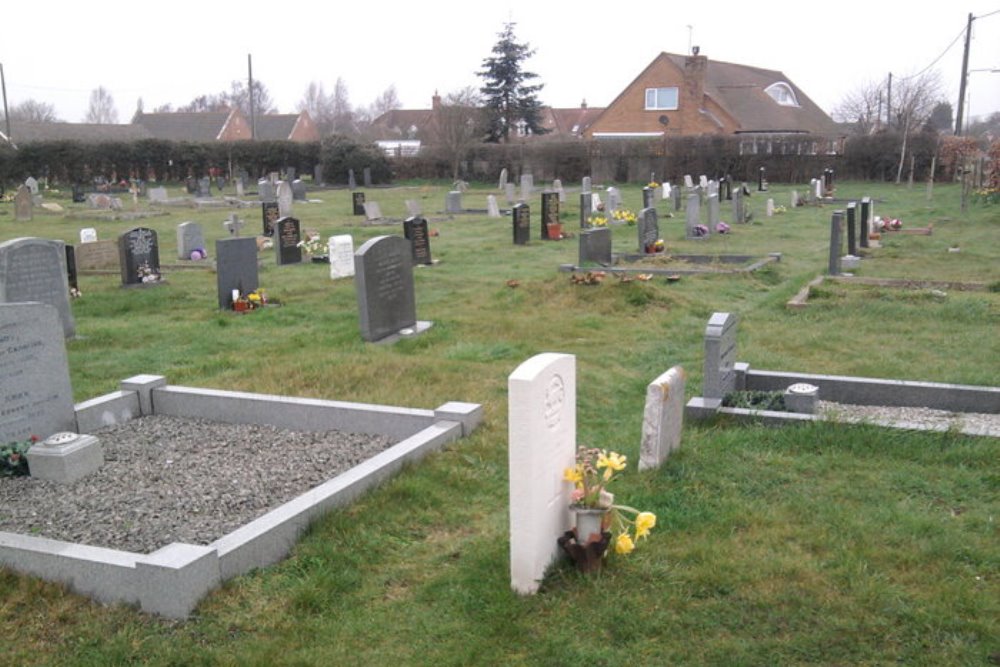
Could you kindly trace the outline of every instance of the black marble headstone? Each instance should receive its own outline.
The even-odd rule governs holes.
[[[412,252],[412,256],[414,264],[419,264],[430,265],[433,263],[431,254],[427,219],[415,216],[409,218],[404,221],[404,237],[410,241]]]
[[[140,285],[158,282],[160,275],[160,266],[157,233],[154,229],[138,227],[121,234],[118,238],[118,248],[122,285]]]
[[[856,221],[856,202],[849,202],[846,209],[847,221],[847,229],[848,255],[857,256]]]
[[[241,295],[245,295],[259,288],[257,252],[256,240],[252,237],[234,237],[216,240],[215,245],[217,272],[218,305],[220,309],[227,310],[232,308],[232,290],[238,290]]]
[[[365,210],[364,205],[366,200],[364,192],[353,192],[352,196],[353,214],[357,216],[360,215],[365,215]]]
[[[78,278],[74,246],[67,244],[65,246],[66,263],[68,282],[69,287],[75,290],[79,290],[78,283]]]
[[[558,192],[547,192],[542,192],[541,199],[542,212],[541,217],[541,240],[550,240],[548,228],[549,224],[560,224],[560,209]]]
[[[275,242],[276,256],[278,265],[301,263],[302,259],[302,249],[298,245],[301,240],[300,227],[300,221],[295,218],[286,216],[278,220],[275,225]]]
[[[520,203],[512,207],[513,241],[514,244],[523,245],[527,244],[530,238],[530,206],[524,203]]]
[[[861,248],[869,248],[869,243],[871,205],[871,201],[869,197],[864,197],[861,202],[860,219],[859,244]]]
[[[277,201],[266,201],[262,203],[262,235],[268,237],[273,237],[275,224],[280,216],[280,208]]]

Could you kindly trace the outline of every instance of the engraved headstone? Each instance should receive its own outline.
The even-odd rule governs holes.
[[[354,276],[354,253],[353,240],[351,235],[334,235],[329,238],[328,243],[328,254],[330,266],[330,278],[335,279]]]
[[[76,255],[77,267],[79,271],[103,271],[119,269],[119,257],[117,243],[111,240],[96,241],[80,244],[76,249]]]
[[[211,178],[206,177],[197,180],[197,197],[202,198],[211,198]]]
[[[508,378],[508,429],[511,587],[518,594],[533,594],[538,590],[546,570],[559,554],[557,540],[571,525],[569,509],[571,485],[565,482],[563,472],[575,464],[576,444],[576,361],[574,355],[543,353],[523,362]]]
[[[286,181],[279,181],[276,188],[276,198],[279,205],[279,217],[289,217],[292,215],[294,198],[290,184]]]
[[[656,243],[659,239],[659,232],[656,209],[651,207],[648,207],[641,210],[638,217],[637,226],[639,250],[640,253],[656,253]]]
[[[352,190],[356,189],[357,185],[354,170],[349,168],[348,173],[348,189]]]
[[[530,206],[525,203],[519,203],[512,207],[513,244],[524,245],[530,241]]]
[[[238,217],[236,213],[230,213],[226,221],[222,223],[224,227],[230,235],[236,237],[240,236],[240,230],[245,226],[245,222]]]
[[[215,244],[218,307],[223,310],[233,309],[232,293],[235,289],[242,296],[258,289],[259,281],[256,239],[248,236],[218,239]]]
[[[273,237],[275,224],[280,217],[280,208],[276,201],[262,202],[262,235],[268,237]]]
[[[372,201],[373,202],[365,202],[363,205],[367,221],[374,222],[381,220],[383,215],[380,209],[380,205],[376,202]]]
[[[733,204],[733,216],[735,224],[744,224],[747,222],[746,211],[745,193],[743,187],[739,187],[734,195]]]
[[[622,198],[619,189],[612,186],[607,189],[607,194],[608,198],[607,209],[611,212],[618,210],[622,208]]]
[[[566,200],[565,193],[562,183],[560,179],[555,179],[553,182],[552,189],[558,194],[559,202],[564,204]]]
[[[514,183],[508,182],[505,186],[504,191],[505,195],[508,205],[513,205],[516,200],[516,194],[515,187]]]
[[[367,188],[372,188],[372,176],[370,167],[363,167],[363,186]]]
[[[758,192],[764,192],[768,190],[768,183],[766,179],[766,168],[762,166],[758,171]]]
[[[683,420],[685,385],[685,373],[682,367],[674,366],[651,382],[647,387],[646,399],[643,419],[639,466],[640,471],[659,467],[672,453],[680,448]]]
[[[427,220],[422,217],[411,217],[404,221],[404,237],[410,241],[413,263],[418,264],[429,265],[433,264],[431,253]]]
[[[508,182],[508,172],[506,166],[501,170],[498,182],[498,190],[504,190]]]
[[[550,229],[550,225],[556,225],[560,224],[560,210],[558,193],[550,191],[542,192],[541,199],[541,221],[540,238],[543,240],[559,240],[560,236],[554,230]]]
[[[314,166],[313,181],[314,186],[325,186],[323,165],[321,163]]]
[[[366,197],[364,192],[352,192],[352,208],[354,216],[365,215],[365,205]]]
[[[0,442],[5,443],[27,440],[33,435],[43,439],[57,432],[75,432],[77,427],[64,338],[59,315],[55,307],[42,303],[0,303],[0,338],[4,342],[0,349],[0,393],[4,398],[0,416]]]
[[[708,219],[708,228],[711,234],[711,230],[715,230],[721,219],[720,216],[720,203],[718,194],[710,194],[707,199]]]
[[[243,198],[245,195],[245,187],[244,180],[238,177],[235,181],[236,195],[239,198]]]
[[[790,194],[790,207],[794,209],[799,206],[799,194],[797,190],[792,190]]]
[[[671,189],[671,197],[673,201],[674,211],[680,211],[682,206],[682,188],[677,187]]]
[[[264,203],[276,202],[276,195],[274,185],[269,179],[261,179],[258,183],[258,189],[259,199]]]
[[[705,351],[703,386],[703,396],[707,398],[722,399],[736,388],[736,374],[735,370],[737,318],[730,313],[716,312],[711,317],[706,328],[704,341]]]
[[[185,260],[196,259],[191,255],[195,251],[202,255],[197,259],[203,259],[205,255],[205,242],[201,226],[197,222],[183,222],[177,226],[177,251],[178,259]]]
[[[282,217],[276,222],[275,229],[274,244],[276,252],[277,265],[283,265],[301,263],[302,259],[302,248],[298,245],[301,240],[300,220],[292,217]]]
[[[582,180],[582,192],[586,194],[592,192],[592,180],[590,176],[585,176]]]
[[[578,264],[582,266],[592,262],[604,266],[612,265],[612,238],[610,228],[606,227],[584,229],[579,234],[579,249]]]
[[[24,182],[24,184],[29,190],[31,195],[39,195],[39,188],[38,181],[33,176],[29,176]]]
[[[446,196],[446,212],[450,214],[455,214],[463,212],[462,199],[462,193],[459,191],[449,191]]]
[[[523,201],[528,201],[534,188],[533,183],[533,174],[523,174],[520,179],[521,199]]]
[[[65,244],[61,241],[38,238],[17,238],[0,244],[0,303],[38,302],[50,305],[57,310],[64,337],[69,338],[75,334],[75,325],[70,302]],[[0,343],[0,350],[6,347]]]
[[[401,236],[378,236],[364,243],[355,253],[355,283],[357,300],[359,308],[359,322],[362,338],[370,342],[375,342],[416,326],[416,315],[411,244]]]
[[[642,196],[643,208],[649,208],[655,206],[655,196],[654,189],[648,186],[647,186],[642,189]]]
[[[693,189],[694,185],[692,177],[688,174],[684,174],[684,184],[685,188],[689,189]]]
[[[704,233],[699,233],[700,219],[700,196],[693,192],[687,195],[687,200],[685,230],[687,239],[696,239],[705,237]]]
[[[127,286],[134,286],[154,284],[160,281],[160,266],[157,233],[154,229],[136,227],[118,236],[118,250],[122,285]]]
[[[98,241],[97,230],[94,228],[85,228],[81,229],[79,234],[81,243],[90,243]]]

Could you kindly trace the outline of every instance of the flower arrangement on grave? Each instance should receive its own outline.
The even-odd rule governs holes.
[[[612,218],[619,222],[623,222],[631,226],[636,224],[637,220],[637,215],[628,209],[617,209],[612,212]]]
[[[298,243],[298,247],[311,256],[319,256],[327,253],[328,251],[327,245],[323,243],[319,235],[311,235]]]
[[[600,214],[592,214],[588,219],[588,223],[593,227],[606,227],[608,223],[607,219],[604,215]]]
[[[656,517],[654,513],[615,503],[613,494],[608,491],[608,487],[627,466],[627,457],[616,452],[595,448],[580,447],[577,452],[575,465],[564,470],[564,480],[573,485],[570,508],[577,514],[577,527],[560,538],[559,543],[583,570],[594,569],[594,557],[600,558],[605,555],[609,543],[613,541],[615,554],[625,555],[632,552],[640,539],[647,537],[656,523]],[[589,519],[595,516],[600,520],[588,528],[581,518]]]
[[[196,248],[191,250],[189,258],[194,261],[199,261],[203,259],[207,258],[207,251],[203,248]]]
[[[720,220],[716,225],[716,233],[721,234],[725,234],[730,232],[730,226],[726,223]]]
[[[233,290],[234,294],[233,305],[233,310],[240,312],[251,311],[263,307],[271,302],[267,296],[263,289],[258,289],[245,294],[236,294],[237,290]]]
[[[663,239],[658,239],[654,242],[650,243],[645,246],[645,253],[650,254],[662,253],[665,249],[665,243]]]
[[[82,297],[82,292],[76,287],[69,287],[69,293],[71,298],[78,298]]]
[[[39,440],[38,436],[32,435],[29,440],[23,441],[11,442],[4,445],[0,445],[0,476],[23,476],[29,474],[28,462],[26,455],[29,449]]]
[[[651,180],[647,185],[648,188],[655,189],[659,187],[661,185],[654,180]]]
[[[143,263],[137,267],[137,276],[142,283],[151,283],[160,281],[160,275],[153,270],[148,263]]]
[[[876,216],[873,221],[875,231],[899,231],[902,227],[902,223],[900,219],[884,218]]]
[[[577,276],[577,274],[573,273],[570,278],[572,284],[589,285],[597,285],[601,283],[607,275],[607,273],[603,271],[588,271],[582,276]]]
[[[773,214],[776,215],[782,214],[787,212],[787,208],[785,206],[781,205],[776,205],[773,210]]]
[[[707,226],[703,224],[697,224],[691,229],[696,237],[701,237],[709,235],[709,230]]]

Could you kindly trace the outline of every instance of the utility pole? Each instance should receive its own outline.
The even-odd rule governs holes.
[[[968,64],[970,48],[972,21],[973,23],[974,17],[971,11],[968,16],[960,82],[959,98],[958,101],[954,136],[961,136],[962,132],[962,122],[964,110],[966,92],[968,73]]]
[[[891,125],[891,115],[892,83],[892,75],[891,71],[888,75],[887,97],[886,106],[886,130],[890,129]]]
[[[10,122],[7,99],[4,73],[2,63],[0,63],[0,87],[2,87],[3,105],[4,114],[6,125],[6,135],[9,143],[13,144],[13,139],[11,135]]]
[[[255,140],[255,123],[254,100],[254,91],[252,69],[252,55],[248,53],[248,84],[249,106],[250,116],[251,140]]]

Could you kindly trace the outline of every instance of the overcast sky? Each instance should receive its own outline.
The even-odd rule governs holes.
[[[429,108],[434,90],[444,94],[481,83],[476,74],[506,21],[516,22],[515,36],[537,50],[526,66],[540,76],[542,103],[556,107],[605,106],[662,51],[683,54],[696,44],[708,58],[781,71],[828,113],[860,84],[916,74],[931,65],[940,72],[946,101],[957,107],[964,31],[969,13],[975,15],[969,70],[1000,69],[1000,0],[967,0],[963,2],[845,1],[690,0],[686,2],[546,2],[542,0],[319,2],[309,0],[275,3],[176,0],[152,4],[52,0],[44,3],[6,2],[2,13],[0,52],[10,106],[29,98],[52,104],[61,120],[82,122],[92,89],[103,85],[114,97],[121,122],[129,121],[140,97],[147,111],[163,104],[184,105],[196,96],[228,90],[233,79],[246,79],[248,54],[252,54],[254,77],[265,84],[280,112],[295,112],[310,81],[317,81],[330,93],[338,77],[345,81],[352,106],[366,106],[392,84],[405,108]],[[1000,74],[982,70],[969,75],[968,105],[973,117],[1000,110]]]

